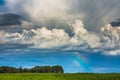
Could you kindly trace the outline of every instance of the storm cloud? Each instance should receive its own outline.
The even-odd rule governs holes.
[[[119,12],[120,14],[120,7],[119,3],[120,1],[116,0],[112,1],[106,0],[59,0],[51,0],[53,1],[47,0],[5,0],[5,3],[11,13],[17,14],[23,17],[27,21],[23,20],[22,20],[20,25],[21,29],[21,32],[17,31],[15,32],[11,32],[4,30],[4,29],[0,31],[0,35],[1,37],[0,39],[1,43],[15,43],[24,44],[29,45],[27,44],[32,44],[32,46],[28,46],[28,48],[47,49],[52,49],[52,50],[56,48],[62,50],[76,50],[74,51],[83,50],[99,51],[107,54],[114,55],[118,55],[120,51],[120,43],[119,45],[120,37],[120,30],[119,25],[113,26],[118,23],[113,22],[115,19],[120,17]],[[16,21],[16,18],[13,19]]]
[[[14,25],[20,24],[20,20],[19,22],[20,16],[19,15],[11,14],[0,14],[0,26],[13,25]]]

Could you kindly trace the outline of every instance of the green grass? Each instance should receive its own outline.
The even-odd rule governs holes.
[[[79,74],[55,74],[51,73],[51,74],[49,73],[47,74],[48,73],[44,74],[37,73],[39,74],[35,73],[18,73],[16,74],[0,74],[0,80],[120,80],[120,74],[81,74],[83,73]]]

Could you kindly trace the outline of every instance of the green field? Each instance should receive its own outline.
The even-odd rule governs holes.
[[[53,73],[55,74],[51,73],[52,74],[48,73],[44,74],[36,73],[19,73],[15,74],[0,74],[0,80],[120,80],[120,74],[81,74],[83,73],[79,74],[57,74]]]

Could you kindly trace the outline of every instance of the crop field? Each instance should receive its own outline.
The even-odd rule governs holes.
[[[18,73],[14,74],[10,73],[11,74],[0,74],[0,80],[120,80],[120,74],[95,74],[89,73],[91,74],[87,73],[82,73],[70,74],[66,74],[52,73],[41,73],[43,74],[37,73]]]

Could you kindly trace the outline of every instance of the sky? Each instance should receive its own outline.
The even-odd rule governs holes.
[[[65,73],[90,72],[101,73],[109,73],[115,72],[119,73],[120,71],[120,34],[120,4],[119,6],[120,1],[118,0],[111,1],[107,0],[51,0],[53,1],[47,0],[0,0],[0,66],[8,66],[19,67],[21,66],[25,68],[30,68],[37,65],[42,65],[40,66],[48,65],[52,66],[53,65],[61,65],[64,69]]]

